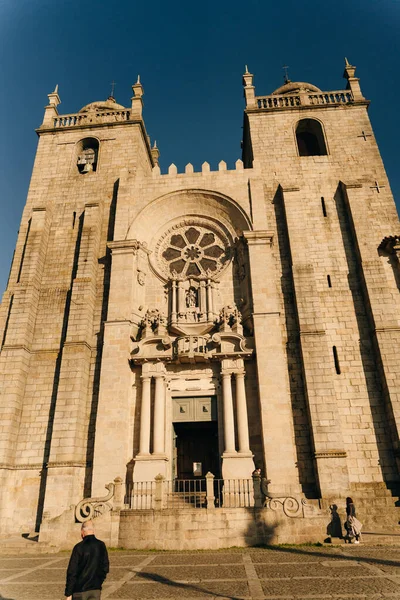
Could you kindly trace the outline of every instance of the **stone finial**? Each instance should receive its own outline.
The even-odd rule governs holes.
[[[206,160],[202,165],[202,173],[209,173],[210,171],[210,166],[208,162]]]
[[[353,94],[354,100],[360,100],[364,99],[363,95],[360,88],[359,79],[355,77],[356,67],[350,64],[347,58],[345,56],[345,67],[343,75],[344,78],[347,79],[347,89],[351,90]]]
[[[175,164],[173,163],[169,166],[168,170],[168,174],[171,175],[176,175],[177,173],[177,168]]]
[[[245,87],[252,86],[253,82],[253,74],[251,74],[248,70],[248,68],[246,64],[245,66],[245,72],[243,75],[243,84]]]
[[[58,83],[55,87],[54,91],[52,93],[48,94],[49,104],[51,106],[57,107],[61,102],[58,92]]]
[[[244,94],[246,101],[246,108],[256,108],[255,95],[255,88],[253,85],[253,74],[249,73],[248,69],[246,64],[246,70],[243,76]]]
[[[142,85],[140,81],[140,77],[138,74],[137,82],[132,86],[132,90],[134,95],[131,99],[132,105],[132,118],[142,118],[143,100],[142,98],[144,94],[144,90]]]
[[[46,128],[50,127],[50,128],[54,127],[54,119],[59,115],[57,107],[61,102],[58,92],[58,83],[53,92],[48,95],[48,99],[49,103],[45,108],[44,118],[42,123],[42,127]]]
[[[227,170],[227,166],[226,162],[222,160],[222,161],[219,162],[218,167],[219,171],[225,171]]]
[[[154,163],[154,165],[158,165],[159,164],[159,160],[160,152],[157,146],[156,142],[155,140],[153,146],[151,149],[151,153]]]
[[[185,167],[185,173],[190,174],[194,172],[194,168],[192,164],[190,163],[188,163]]]
[[[159,166],[158,164],[153,167],[152,172],[154,176],[158,176],[161,175],[161,171]]]

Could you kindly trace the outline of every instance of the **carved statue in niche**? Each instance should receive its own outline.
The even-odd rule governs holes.
[[[191,287],[187,290],[186,295],[186,307],[189,308],[194,308],[198,306],[198,291],[193,287]]]

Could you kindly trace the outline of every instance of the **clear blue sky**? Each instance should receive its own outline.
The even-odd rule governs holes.
[[[398,154],[400,113],[400,57],[399,46],[400,0],[295,0],[278,1],[266,0],[205,0],[201,2],[169,0],[138,1],[132,0],[81,2],[66,0],[0,0],[1,96],[1,148],[0,294],[5,288],[38,140],[34,131],[41,123],[48,94],[58,82],[62,104],[58,107],[61,113],[75,112],[89,102],[106,98],[110,92],[110,82],[116,80],[115,96],[118,102],[126,106],[130,104],[131,88],[139,72],[145,91],[144,116],[148,132],[160,147],[162,172],[173,162],[182,170],[187,162],[192,162],[197,170],[206,159],[214,170],[221,159],[231,168],[240,154],[243,101],[241,78],[246,63],[255,75],[256,94],[265,96],[283,83],[282,65],[288,64],[291,80],[309,81],[324,90],[344,89],[342,75],[345,55],[356,67],[364,95],[371,100],[370,116],[395,196],[400,202],[400,174]]]

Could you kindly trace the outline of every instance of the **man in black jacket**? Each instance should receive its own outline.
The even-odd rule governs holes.
[[[99,600],[101,596],[101,588],[104,581],[109,570],[109,562],[107,550],[105,544],[94,536],[93,521],[87,521],[82,524],[81,533],[82,541],[74,546],[67,571],[65,594],[68,600]]]

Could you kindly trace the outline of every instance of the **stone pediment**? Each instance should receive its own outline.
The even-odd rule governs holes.
[[[221,332],[213,334],[212,341],[215,346],[215,350],[213,354],[213,358],[226,358],[234,356],[239,356],[243,358],[249,358],[255,350],[247,345],[248,340],[249,339],[238,333],[233,332]]]
[[[172,339],[167,335],[162,337],[155,335],[154,336],[146,338],[134,343],[131,353],[131,360],[139,362],[145,362],[149,360],[155,361],[153,360],[172,361]]]

